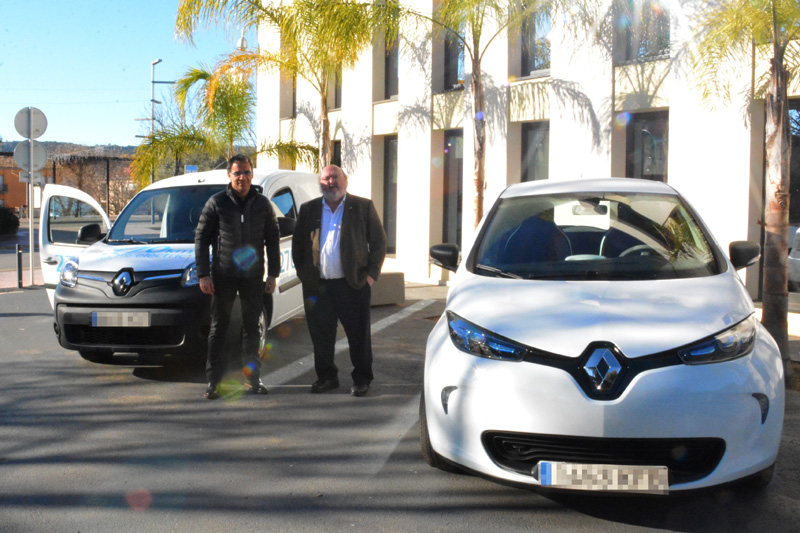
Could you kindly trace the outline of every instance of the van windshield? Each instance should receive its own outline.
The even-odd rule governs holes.
[[[679,197],[670,195],[621,193],[582,193],[517,197],[502,200],[492,212],[476,245],[476,252],[470,269],[479,275],[527,279],[584,280],[624,280],[667,279],[709,276],[720,272],[721,266],[715,255],[713,246],[701,227]]]
[[[107,243],[152,244],[150,243],[194,243],[194,233],[202,210],[206,202],[212,195],[225,189],[225,184],[175,187],[145,191],[137,195],[120,214],[109,233]]]

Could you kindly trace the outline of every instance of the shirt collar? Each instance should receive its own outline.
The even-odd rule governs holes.
[[[337,211],[340,207],[344,208],[343,207],[346,201],[347,195],[346,193],[345,193],[340,203],[337,207]],[[327,203],[323,196],[322,201],[324,207],[325,207],[332,212],[334,212]]]

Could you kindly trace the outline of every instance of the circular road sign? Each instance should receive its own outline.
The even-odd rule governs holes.
[[[14,122],[16,130],[23,137],[29,139],[35,139],[41,136],[45,131],[47,127],[47,120],[43,112],[36,108],[32,107],[22,108],[16,115]]]
[[[34,171],[42,169],[45,165],[47,160],[47,152],[45,147],[37,141],[32,140],[27,142],[21,142],[17,144],[14,150],[14,159],[19,167],[27,171]],[[33,159],[31,162],[31,150],[28,144],[30,142],[33,146]]]

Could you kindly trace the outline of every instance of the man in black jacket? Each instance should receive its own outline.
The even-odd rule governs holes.
[[[195,236],[195,252],[198,278],[202,292],[212,296],[211,317],[206,370],[208,385],[204,395],[209,401],[220,397],[218,386],[224,374],[224,345],[233,303],[238,292],[242,307],[244,372],[247,376],[251,393],[264,394],[268,391],[260,380],[259,334],[258,321],[263,308],[263,292],[273,294],[280,271],[279,229],[275,214],[267,198],[261,194],[261,187],[251,185],[253,176],[251,162],[247,156],[235,155],[228,162],[228,175],[230,183],[225,191],[216,194],[209,199],[201,213]],[[264,247],[268,261],[266,285],[264,281]],[[209,246],[212,250],[213,264],[209,265]]]

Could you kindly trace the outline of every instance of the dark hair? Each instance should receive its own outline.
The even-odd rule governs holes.
[[[227,171],[230,172],[234,163],[247,163],[253,169],[253,165],[249,157],[243,154],[236,154],[229,159],[227,165]]]

